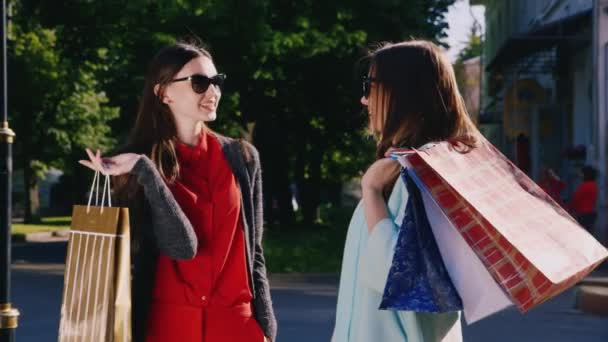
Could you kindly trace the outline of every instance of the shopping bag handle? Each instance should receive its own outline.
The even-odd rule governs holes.
[[[93,197],[93,192],[95,192],[95,206],[99,206],[99,189],[100,175],[100,171],[96,170],[91,187],[87,207],[87,214],[89,213],[92,199]],[[110,174],[105,175],[105,179],[103,188],[102,192],[101,207],[101,213],[103,213],[105,201],[106,194],[107,192],[108,203],[108,207],[112,207],[111,200],[111,193]]]

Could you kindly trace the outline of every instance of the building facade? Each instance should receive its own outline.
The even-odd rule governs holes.
[[[539,181],[545,169],[553,169],[569,185],[562,195],[567,198],[580,180],[580,168],[586,164],[594,166],[598,171],[598,181],[600,185],[600,206],[606,204],[606,133],[608,97],[606,93],[608,38],[608,0],[471,0],[471,5],[484,5],[486,9],[486,26],[484,50],[482,61],[484,70],[481,109],[479,118],[480,128],[503,152],[534,179]]]

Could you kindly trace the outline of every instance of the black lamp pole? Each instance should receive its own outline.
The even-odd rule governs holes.
[[[1,46],[0,89],[0,107],[3,119],[0,128],[0,342],[11,342],[15,341],[15,333],[18,323],[19,311],[10,304],[11,267],[11,200],[12,184],[11,180],[12,176],[12,146],[15,135],[8,125],[7,106],[7,41],[6,0],[2,0],[0,34],[2,42]]]

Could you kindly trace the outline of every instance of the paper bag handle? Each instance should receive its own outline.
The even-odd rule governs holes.
[[[93,192],[95,192],[95,206],[99,206],[99,189],[100,171],[96,171],[93,180],[92,186],[91,186],[89,198],[87,206],[87,215],[89,212],[92,199],[93,195]],[[103,213],[103,208],[104,208],[106,192],[108,196],[108,206],[110,207],[112,206],[111,201],[111,193],[110,174],[105,175],[105,179],[103,188],[102,192],[101,209],[101,213]]]

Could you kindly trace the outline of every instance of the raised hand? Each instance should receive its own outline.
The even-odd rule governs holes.
[[[80,160],[79,163],[96,171],[98,171],[105,175],[120,175],[131,172],[134,166],[141,157],[141,155],[133,153],[127,153],[121,154],[111,157],[102,158],[99,149],[95,154],[87,148],[86,151],[90,159],[91,160]]]
[[[95,171],[98,171],[103,173],[103,169],[100,152],[99,150],[94,154],[90,149],[86,148],[85,151],[86,151],[88,156],[89,156],[89,160],[80,160],[79,163]]]

